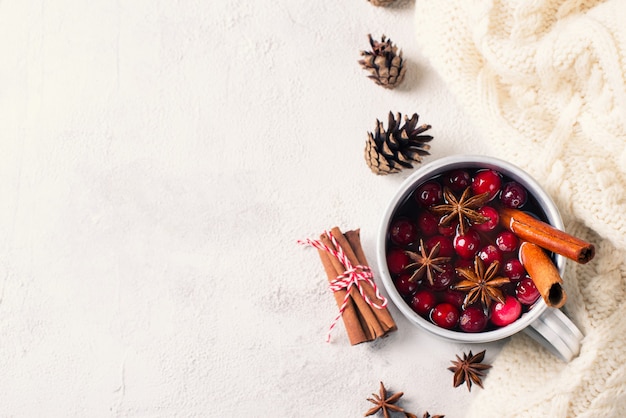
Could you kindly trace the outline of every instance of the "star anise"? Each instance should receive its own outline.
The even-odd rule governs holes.
[[[457,290],[467,292],[464,303],[464,307],[479,301],[488,309],[493,301],[504,302],[505,296],[499,287],[511,281],[506,277],[498,276],[499,264],[497,260],[490,264],[486,270],[482,259],[476,255],[473,269],[469,268],[457,268],[456,271],[465,279],[453,286]]]
[[[425,412],[422,418],[445,418],[445,416],[443,415],[435,415],[431,416],[428,412]]]
[[[468,223],[473,224],[480,224],[488,221],[488,218],[481,214],[477,209],[484,205],[489,199],[489,191],[478,195],[471,196],[471,188],[467,187],[458,199],[450,189],[446,187],[443,192],[446,203],[434,206],[430,209],[435,215],[444,215],[440,220],[439,225],[446,226],[450,224],[454,219],[458,218],[460,231],[461,235],[465,234]]]
[[[443,269],[440,265],[451,260],[451,257],[437,257],[441,244],[439,241],[435,246],[433,246],[427,255],[426,250],[423,240],[420,240],[420,253],[408,251],[405,252],[411,259],[413,262],[405,267],[406,271],[415,268],[415,270],[408,280],[412,282],[419,280],[426,274],[427,279],[432,286],[433,282],[433,277],[434,271],[442,273]]]
[[[399,412],[404,413],[406,418],[417,418],[415,415],[408,413],[402,408],[394,404],[403,396],[403,392],[399,392],[387,397],[387,392],[382,381],[380,385],[379,395],[375,394],[372,394],[373,398],[368,398],[366,399],[376,405],[367,411],[363,416],[369,416],[374,414],[381,410],[385,418],[390,418],[389,411]]]
[[[474,355],[470,349],[469,354],[463,353],[463,360],[456,354],[456,360],[451,361],[454,365],[447,368],[454,373],[454,379],[453,381],[454,387],[458,387],[465,382],[469,391],[471,391],[472,384],[476,384],[482,388],[482,379],[485,375],[484,371],[492,367],[482,363],[485,355],[485,350]]]

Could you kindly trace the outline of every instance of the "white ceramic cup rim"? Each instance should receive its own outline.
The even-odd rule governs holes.
[[[520,183],[535,197],[539,205],[543,209],[550,224],[559,229],[563,229],[563,222],[557,207],[550,197],[537,182],[530,175],[520,168],[508,162],[493,157],[476,155],[454,155],[436,160],[420,167],[404,181],[388,205],[381,222],[377,239],[377,261],[382,281],[387,293],[395,305],[410,322],[435,335],[451,341],[471,343],[482,343],[500,340],[508,337],[524,329],[540,317],[547,307],[542,298],[536,302],[532,309],[525,313],[516,321],[504,327],[488,331],[476,333],[468,333],[441,328],[420,316],[407,304],[396,288],[387,267],[386,254],[387,231],[399,204],[405,200],[417,185],[431,177],[453,169],[462,168],[491,168]],[[565,260],[562,256],[556,255],[555,262],[560,274],[564,272]]]

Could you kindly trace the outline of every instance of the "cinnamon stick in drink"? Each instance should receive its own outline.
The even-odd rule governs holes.
[[[595,247],[590,243],[573,236],[550,225],[520,210],[507,208],[502,208],[500,212],[500,222],[514,233],[521,239],[537,245],[547,250],[561,255],[582,264],[586,263],[594,257],[595,253]]]
[[[520,246],[519,253],[520,260],[547,305],[555,308],[559,308],[563,306],[566,300],[566,294],[562,286],[563,281],[555,265],[552,260],[541,247],[530,242],[523,242]]]

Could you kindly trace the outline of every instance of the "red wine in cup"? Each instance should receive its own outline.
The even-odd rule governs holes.
[[[499,171],[489,168],[468,168],[451,170],[429,178],[417,185],[409,196],[399,205],[390,222],[386,247],[388,269],[399,293],[416,313],[439,327],[460,332],[474,333],[492,330],[509,325],[532,308],[539,298],[537,291],[518,258],[519,239],[499,224],[498,211],[501,207],[517,208],[546,221],[546,216],[534,197],[523,185]],[[497,277],[507,277],[512,282],[499,288],[503,293],[503,301],[493,301],[487,306],[480,301],[469,304],[467,293],[454,288],[463,278],[458,269],[475,269],[475,258],[481,259],[486,269],[491,263],[498,263]],[[445,224],[439,223],[444,215],[433,214],[432,207],[447,204],[445,194],[447,188],[458,200],[466,189],[470,189],[470,197],[488,192],[488,199],[483,206],[475,209],[487,221],[473,223],[467,219],[463,235],[460,229],[458,217]],[[449,261],[441,262],[431,273],[432,282],[423,274],[419,280],[407,281],[415,267],[409,266],[412,262],[406,251],[421,253],[420,242],[424,243],[426,255],[439,243],[439,251],[434,257],[449,257]]]

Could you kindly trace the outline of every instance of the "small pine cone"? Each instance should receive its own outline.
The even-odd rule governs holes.
[[[400,126],[402,115],[398,112],[395,119],[392,112],[389,112],[388,125],[386,132],[381,121],[376,120],[376,128],[374,133],[368,132],[368,138],[365,149],[365,159],[372,172],[378,175],[383,175],[400,172],[403,168],[413,168],[412,162],[421,163],[422,156],[429,155],[430,146],[428,143],[434,138],[429,135],[420,135],[430,129],[430,125],[424,124],[417,126],[419,117],[416,113],[410,118],[404,116],[404,125]]]
[[[383,35],[380,42],[373,39],[370,33],[368,36],[372,51],[361,51],[362,59],[358,61],[361,66],[370,73],[369,78],[373,80],[377,84],[388,89],[393,89],[403,81],[406,70],[402,56],[402,51],[397,48],[392,42]]]
[[[385,7],[395,2],[395,0],[367,0],[373,5],[379,7]]]

